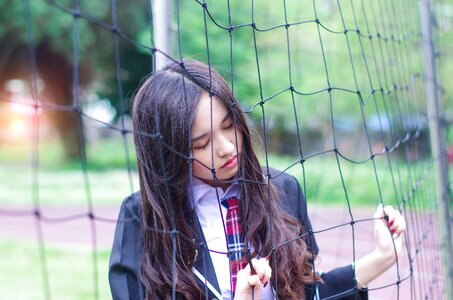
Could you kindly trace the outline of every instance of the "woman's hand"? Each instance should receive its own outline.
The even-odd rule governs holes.
[[[271,277],[272,273],[272,269],[270,268],[268,260],[265,258],[258,259],[254,258],[251,261],[254,271],[253,275],[251,268],[249,264],[243,269],[237,273],[236,290],[234,300],[252,300],[252,290],[253,292],[253,299],[258,300],[262,291],[264,286],[268,283]]]
[[[405,219],[398,210],[396,210],[391,206],[385,206],[379,205],[374,215],[374,232],[375,250],[355,262],[355,271],[358,288],[366,286],[369,282],[373,280],[390,268],[395,262],[402,249],[402,236],[406,229],[406,223]]]
[[[402,248],[402,234],[406,229],[406,224],[405,219],[398,210],[396,210],[391,206],[385,206],[379,205],[374,215],[375,220],[374,223],[374,237],[376,249],[376,253],[389,262],[389,264],[393,264],[400,253]]]

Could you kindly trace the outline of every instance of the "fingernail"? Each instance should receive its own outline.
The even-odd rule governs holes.
[[[394,221],[395,220],[391,220],[388,224],[389,227],[393,225]]]
[[[396,232],[394,231],[396,230],[392,229],[389,231],[393,234]]]

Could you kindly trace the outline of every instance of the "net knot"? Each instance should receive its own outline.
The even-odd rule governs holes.
[[[72,12],[73,16],[75,19],[80,18],[81,14],[80,10],[78,9],[80,8],[76,8],[73,12],[73,14]]]
[[[119,26],[118,28],[116,25],[112,27],[111,31],[116,34],[119,34],[120,32]]]
[[[76,105],[72,107],[72,111],[77,114],[80,115],[81,115],[82,111],[81,107],[78,105]]]

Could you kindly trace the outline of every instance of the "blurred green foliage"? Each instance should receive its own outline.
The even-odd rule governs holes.
[[[179,1],[179,27],[175,1],[173,5],[174,19],[174,49],[171,55],[177,59],[180,47],[183,55],[207,62],[209,46],[210,61],[235,85],[235,92],[248,107],[260,101],[260,91],[265,99],[290,86],[289,77],[292,76],[292,85],[297,91],[312,92],[327,88],[327,72],[331,85],[361,91],[364,98],[370,95],[370,81],[375,88],[390,88],[393,83],[403,86],[409,84],[412,76],[423,71],[420,49],[418,6],[398,1],[392,4],[366,3],[362,1],[339,2],[326,0],[318,3],[306,0],[269,1],[259,0],[247,2],[237,0],[225,1],[207,0],[207,15],[199,1]],[[113,20],[115,19],[121,34],[130,39],[134,45],[119,36],[119,45],[122,55],[122,81],[132,78],[135,85],[145,73],[151,70],[151,52],[147,47],[152,47],[152,20],[150,16],[150,2],[135,0],[126,3],[119,1],[113,13],[111,4],[100,1],[81,1],[78,8],[83,17],[78,19],[78,53],[82,62],[86,60],[97,74],[94,80],[108,90],[117,87],[105,81],[106,76],[115,76],[113,60]],[[31,22],[33,38],[36,45],[45,40],[51,41],[53,49],[66,55],[69,60],[73,58],[75,30],[73,14],[78,12],[72,0],[46,1],[29,1],[31,15],[27,18],[26,2],[1,0],[0,5],[0,39],[5,49],[19,41],[27,43],[27,21]],[[448,49],[453,34],[448,21],[452,1],[443,1],[433,8],[439,15],[439,20],[445,20],[444,31],[438,30],[440,49]],[[346,113],[349,105],[346,99],[358,97],[356,95],[338,94],[338,113]],[[384,38],[394,38],[403,42],[385,42],[376,38],[377,32]],[[257,74],[257,58],[260,66],[262,91],[259,87]],[[316,111],[316,102],[305,105],[306,109]],[[126,83],[124,90],[126,95],[135,89]],[[452,64],[442,65],[445,75],[452,68]],[[133,52],[145,54],[138,59],[134,57]],[[397,11],[405,11],[404,18],[397,15]],[[144,65],[147,70],[133,70]],[[253,35],[252,22],[257,29]],[[363,37],[358,39],[357,28]],[[230,26],[234,28],[231,32],[231,38],[228,30]],[[181,38],[181,44],[177,43],[179,34]],[[372,35],[373,39],[367,40],[367,35]],[[377,61],[373,62],[373,50]],[[447,93],[449,102],[452,93]],[[351,54],[350,58],[348,48],[348,41]],[[231,69],[234,77],[230,79]],[[286,23],[291,25],[285,30]],[[291,61],[291,73],[288,69]],[[353,67],[356,75],[354,80]]]
[[[257,124],[262,124],[265,115],[267,130],[276,132],[277,136],[318,128],[326,135],[325,128],[330,127],[331,117],[352,119],[357,123],[362,123],[362,111],[366,118],[378,114],[383,118],[401,118],[401,114],[425,114],[423,78],[423,61],[417,4],[401,1],[387,3],[356,1],[319,1],[299,0],[275,1],[259,0],[246,2],[237,0],[223,1],[206,0],[206,11],[200,1],[174,1],[172,30],[173,52],[169,54],[178,60],[179,52],[185,57],[211,62],[225,77],[243,105]],[[87,88],[108,99],[115,105],[118,114],[129,111],[131,98],[141,79],[152,70],[152,58],[150,49],[153,45],[151,7],[150,1],[115,2],[114,12],[110,2],[94,1],[81,1],[79,5],[80,18],[72,17],[76,10],[74,2],[69,0],[54,1],[30,1],[30,19],[35,45],[50,40],[53,49],[65,55],[70,62],[75,49],[80,57],[80,65],[87,67],[88,75],[80,74],[80,82],[84,82]],[[0,0],[0,53],[6,53],[18,43],[26,44],[27,39],[26,2],[11,2]],[[440,54],[449,52],[453,33],[448,22],[451,0],[434,5],[434,9],[446,25],[438,30]],[[114,47],[114,19],[121,34],[117,40],[120,69],[116,69]],[[447,77],[453,67],[452,59],[444,59],[440,71],[443,78]],[[451,107],[453,91],[449,85],[444,85],[446,107]],[[258,104],[262,100],[266,101],[264,116]],[[78,38],[78,48],[74,49],[74,38]],[[395,91],[394,85],[407,91]],[[327,91],[328,87],[334,88],[331,94]],[[399,11],[405,12],[401,17]]]
[[[149,49],[152,31],[146,8],[151,4],[137,0],[117,3],[116,9],[113,13],[111,3],[100,1],[81,1],[77,8],[74,1],[67,0],[51,1],[7,1],[1,0],[0,5],[0,70],[2,82],[15,77],[29,79],[31,71],[29,58],[26,54],[30,36],[38,64],[38,78],[41,68],[50,62],[53,58],[40,56],[40,52],[45,48],[46,52],[60,55],[66,59],[68,65],[72,68],[77,56],[79,74],[78,81],[84,90],[94,90],[101,97],[106,98],[113,103],[119,113],[128,113],[129,105],[125,98],[137,87],[138,83],[152,69],[152,61]],[[144,48],[139,48],[134,44],[140,36],[148,36],[148,41]],[[75,99],[67,99],[61,103],[71,104]],[[85,101],[85,93],[80,93],[81,102]],[[60,64],[61,72],[65,71],[66,65]],[[46,86],[52,86],[53,82],[46,82]],[[118,30],[121,36],[114,34]],[[117,79],[121,82],[120,90]],[[115,46],[119,50],[115,54]],[[78,13],[82,17],[75,17]]]
[[[235,92],[247,110],[262,100],[268,99],[286,89],[281,97],[286,99],[273,98],[264,107],[272,113],[266,116],[277,125],[288,122],[288,116],[294,115],[292,100],[293,96],[297,114],[302,115],[300,125],[302,129],[309,127],[310,123],[329,118],[331,105],[327,90],[330,87],[344,89],[332,92],[334,116],[345,116],[361,121],[360,100],[364,108],[365,115],[376,114],[378,109],[384,116],[385,104],[391,117],[397,113],[397,108],[391,106],[392,97],[398,97],[402,110],[408,113],[425,111],[424,103],[406,98],[418,94],[423,87],[421,77],[423,69],[420,45],[418,11],[414,6],[401,7],[402,3],[393,4],[398,8],[406,9],[407,17],[396,20],[392,7],[384,7],[375,3],[354,2],[354,8],[347,2],[324,1],[319,3],[310,1],[271,1],[257,0],[252,10],[251,3],[240,1],[206,1],[209,14],[205,14],[201,5],[188,1],[181,1],[180,23],[181,51],[184,55],[205,61],[209,59],[234,87]],[[410,89],[408,95],[392,91],[393,84]],[[292,93],[288,90],[291,86],[299,93],[312,93],[325,90],[312,97]],[[382,88],[395,96],[383,96],[373,92]],[[251,116],[257,120],[261,117],[261,110],[255,109]],[[384,38],[396,38],[402,42],[384,42]],[[363,35],[358,39],[357,28]],[[258,29],[253,32],[251,23]],[[233,28],[230,39],[229,27]],[[314,20],[319,20],[320,27]],[[383,38],[376,38],[379,33]],[[368,39],[368,34],[374,38]]]

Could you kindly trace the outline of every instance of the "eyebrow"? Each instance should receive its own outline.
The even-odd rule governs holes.
[[[210,134],[210,132],[205,132],[207,133],[204,133],[194,138],[192,138],[192,142],[194,142],[204,138],[206,136]],[[226,114],[224,118],[222,120],[220,124],[222,124],[230,118],[230,115],[228,114]]]

